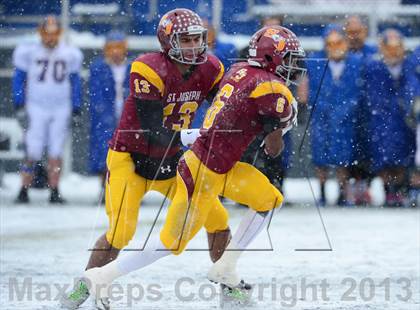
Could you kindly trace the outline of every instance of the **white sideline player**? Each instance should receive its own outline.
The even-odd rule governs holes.
[[[48,159],[48,182],[51,192],[50,203],[64,203],[63,199],[59,193],[58,187],[62,163],[61,159],[65,140],[68,135],[70,118],[72,114],[77,118],[80,114],[80,110],[82,101],[80,72],[83,58],[81,51],[60,41],[62,29],[56,18],[52,16],[48,16],[43,20],[38,29],[41,39],[40,43],[22,44],[16,48],[13,55],[13,62],[15,69],[13,80],[13,96],[17,119],[25,131],[25,141],[26,157],[21,168],[22,186],[16,199],[17,203],[29,203],[28,190],[33,178],[33,168],[35,162],[41,160],[45,147],[47,147]]]

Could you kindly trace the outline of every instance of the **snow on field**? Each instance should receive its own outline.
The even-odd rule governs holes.
[[[322,208],[321,212],[332,247],[331,252],[316,208],[309,202],[313,201],[306,180],[289,180],[286,185],[286,196],[298,205],[276,211],[268,232],[262,233],[241,258],[239,269],[245,279],[255,284],[250,309],[420,309],[420,209],[351,208],[343,209],[332,207]],[[97,237],[106,230],[107,220],[104,210],[96,202],[101,191],[97,179],[71,175],[63,180],[63,193],[69,202],[67,206],[51,206],[46,203],[48,191],[31,191],[32,206],[14,206],[12,201],[18,190],[19,181],[17,176],[7,174],[0,192],[1,241],[0,272],[0,309],[58,309],[57,294],[71,284],[74,278],[81,275],[89,255],[89,250]],[[205,235],[202,231],[189,245],[189,250],[177,257],[167,257],[151,266],[120,279],[115,287],[114,309],[216,309],[224,306],[220,302],[218,287],[211,284],[205,278],[210,262],[207,252],[196,250],[205,248],[207,243]],[[136,249],[142,244],[150,230],[161,202],[161,196],[153,194],[148,196],[141,210],[137,235],[127,248]],[[234,230],[245,210],[226,203],[231,216],[231,225]],[[383,194],[379,192],[380,184],[374,183],[374,200],[380,205]],[[330,183],[328,195],[331,202],[335,199],[335,183]],[[164,213],[159,217],[158,225],[162,224]],[[88,303],[82,309],[90,309],[92,304]]]

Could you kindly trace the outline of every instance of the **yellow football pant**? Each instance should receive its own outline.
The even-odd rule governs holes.
[[[207,168],[196,156],[192,151],[187,151],[183,156],[178,165],[176,180],[176,193],[170,205],[165,223],[160,235],[162,243],[175,254],[180,254],[185,248],[187,244],[203,226],[207,229],[224,230],[227,226],[227,218],[218,216],[223,213],[220,208],[224,209],[217,196],[221,195],[235,201],[246,205],[256,211],[268,211],[281,205],[283,197],[279,190],[272,185],[264,174],[251,165],[238,161],[227,174],[218,174]]]
[[[159,192],[171,200],[175,194],[176,184],[176,176],[167,180],[148,180],[136,174],[134,164],[129,153],[109,150],[107,157],[107,166],[109,174],[105,190],[105,207],[109,222],[109,227],[106,234],[107,241],[114,247],[120,249],[124,248],[134,236],[137,226],[140,203],[144,195],[149,191],[155,190]],[[214,217],[220,219],[220,221],[206,224],[206,229],[210,232],[214,232],[218,230],[223,230],[227,228],[228,216],[226,209],[217,201],[213,210]]]

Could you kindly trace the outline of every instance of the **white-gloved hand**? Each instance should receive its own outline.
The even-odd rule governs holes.
[[[201,136],[200,131],[200,129],[196,128],[198,129],[185,129],[181,131],[181,141],[183,145],[188,147],[194,143],[197,138]]]

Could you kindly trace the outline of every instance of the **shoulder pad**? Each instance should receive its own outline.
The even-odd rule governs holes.
[[[288,87],[279,81],[274,80],[272,81],[265,81],[257,85],[251,92],[249,98],[256,98],[271,94],[280,94],[284,96],[287,100],[289,104],[291,104],[294,98],[291,92],[288,88]]]

